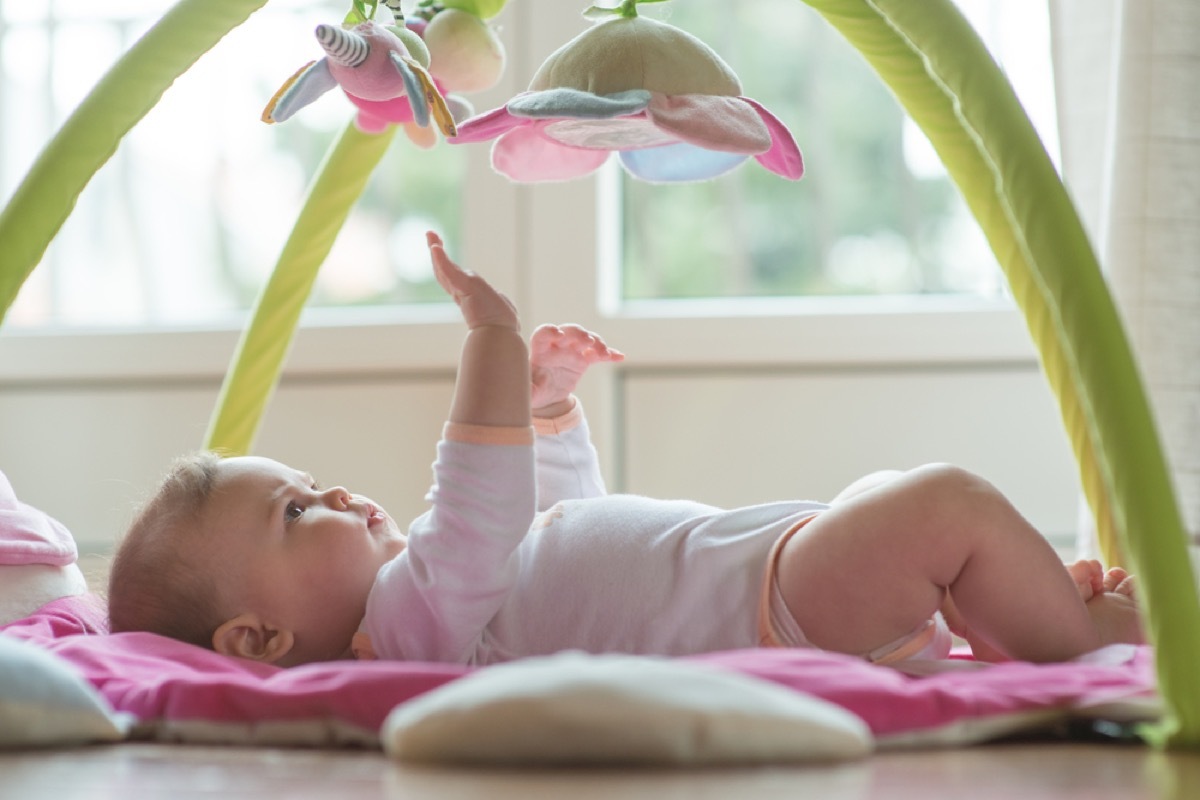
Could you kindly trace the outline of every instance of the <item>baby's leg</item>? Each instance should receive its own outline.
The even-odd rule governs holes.
[[[1116,642],[1139,643],[1144,641],[1139,610],[1133,596],[1133,579],[1124,569],[1114,568],[1105,571],[1098,560],[1079,560],[1066,567],[1104,644]],[[982,661],[1007,661],[1007,656],[979,638],[958,613],[951,597],[947,595],[942,611],[954,632],[968,641],[975,656]]]
[[[861,655],[914,631],[940,608],[948,590],[964,620],[977,637],[1013,659],[1060,662],[1104,644],[1073,579],[1050,545],[991,484],[963,470],[945,465],[933,465],[915,470],[833,505],[789,540],[780,553],[777,573],[784,600],[811,644],[824,649]]]
[[[900,470],[880,470],[866,475],[857,479],[844,488],[829,502],[833,504],[837,504],[903,476],[904,472]]]

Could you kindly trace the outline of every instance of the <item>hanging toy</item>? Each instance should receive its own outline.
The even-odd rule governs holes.
[[[495,85],[503,73],[506,63],[505,50],[494,30],[486,21],[500,12],[507,0],[422,0],[411,25],[419,32],[430,54],[429,70],[437,83],[452,92],[469,93],[483,91]]]
[[[437,134],[430,126],[431,117],[444,136],[454,136],[457,119],[464,119],[472,113],[470,105],[461,99],[445,96],[428,70],[432,56],[420,35],[406,25],[400,0],[383,0],[393,17],[394,25],[384,26],[372,21],[379,0],[354,0],[354,6],[342,26],[318,24],[315,35],[326,56],[303,67],[289,79],[271,99],[264,110],[262,120],[269,123],[283,122],[333,88],[339,85],[358,110],[356,126],[367,133],[380,133],[392,124],[402,125],[410,139],[424,147],[433,146]]]
[[[616,151],[624,168],[635,177],[652,182],[706,181],[734,169],[751,156],[772,172],[794,181],[803,175],[803,158],[788,128],[759,103],[742,95],[742,86],[730,67],[707,45],[679,28],[637,15],[638,0],[623,0],[617,8],[591,7],[584,16],[602,20],[550,55],[536,72],[528,88],[505,105],[461,123],[452,144],[493,140],[492,165],[498,172],[518,182],[563,181],[591,174]]]

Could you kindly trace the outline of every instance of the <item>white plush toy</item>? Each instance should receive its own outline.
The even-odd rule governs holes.
[[[88,591],[86,581],[77,563],[78,553],[74,539],[65,527],[47,514],[19,500],[6,476],[0,471],[0,624],[6,624],[28,616],[47,603],[60,598],[84,594]]]

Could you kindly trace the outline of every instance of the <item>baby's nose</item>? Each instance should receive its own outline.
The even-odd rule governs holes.
[[[326,503],[332,508],[336,510],[344,510],[349,508],[353,497],[351,493],[343,487],[339,486],[335,486],[324,491],[323,495]]]

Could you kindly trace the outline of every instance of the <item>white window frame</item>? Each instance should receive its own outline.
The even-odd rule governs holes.
[[[603,236],[608,227],[599,198],[606,178],[535,186],[516,186],[490,171],[488,146],[476,145],[470,155],[469,182],[464,194],[463,262],[483,271],[521,306],[527,331],[542,322],[573,321],[595,329],[637,355],[636,366],[940,364],[1036,364],[1036,355],[1020,315],[1010,301],[961,296],[677,301],[618,305],[611,302],[612,246]],[[207,378],[225,374],[239,330],[193,327],[176,329],[74,329],[51,332],[0,330],[0,382]],[[307,310],[287,363],[288,372],[309,375],[443,368],[455,362],[461,338],[460,325],[451,307],[405,307],[364,311]],[[573,4],[514,0],[499,19],[510,62],[501,85],[476,99],[477,109],[489,108],[517,92],[547,54],[582,30],[581,10]]]

